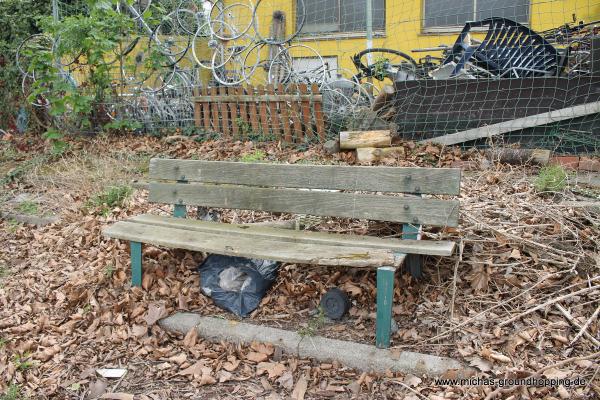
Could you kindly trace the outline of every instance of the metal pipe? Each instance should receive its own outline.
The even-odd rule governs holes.
[[[373,48],[373,19],[372,0],[366,0],[366,38],[367,42],[366,45],[367,49]],[[371,53],[367,53],[367,58],[369,65],[372,64],[372,58]]]

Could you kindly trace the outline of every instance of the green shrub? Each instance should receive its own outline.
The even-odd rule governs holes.
[[[240,160],[240,161],[245,162],[254,162],[261,161],[265,160],[267,155],[264,151],[260,150],[256,150],[255,152],[243,155]]]
[[[560,191],[564,190],[567,185],[568,181],[568,177],[567,173],[563,167],[559,165],[549,165],[551,166],[546,166],[541,169],[535,181],[534,185],[535,189],[539,192],[556,191]]]
[[[101,214],[106,215],[113,209],[116,207],[121,207],[126,199],[131,195],[133,191],[130,186],[122,185],[124,186],[116,186],[107,188],[105,191],[96,195],[90,200],[89,204],[90,206],[100,208]]]
[[[24,214],[33,215],[37,214],[39,210],[38,204],[32,201],[23,201],[17,206],[18,211]]]
[[[18,385],[12,384],[6,389],[6,391],[4,394],[0,395],[0,400],[22,400],[26,398],[21,394],[21,392],[20,388]]]

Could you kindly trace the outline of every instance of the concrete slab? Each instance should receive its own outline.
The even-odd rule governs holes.
[[[270,343],[279,347],[288,354],[294,354],[301,358],[311,358],[324,362],[336,360],[348,367],[364,371],[384,372],[389,371],[408,373],[416,375],[440,376],[449,371],[454,370],[458,376],[471,376],[472,370],[454,359],[411,352],[376,348],[375,346],[326,338],[318,336],[304,337],[295,332],[280,329],[211,317],[207,317],[192,313],[177,313],[160,321],[159,325],[164,329],[176,333],[185,334],[195,327],[199,335],[209,340],[219,342],[224,340],[235,343],[249,343],[253,342]]]

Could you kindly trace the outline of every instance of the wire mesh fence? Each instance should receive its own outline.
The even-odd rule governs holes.
[[[391,128],[404,140],[431,140],[468,146],[486,146],[491,139],[563,152],[600,153],[600,0],[161,0],[138,0],[114,6],[137,24],[135,34],[128,33],[110,58],[115,94],[96,110],[102,120],[131,120],[139,122],[145,131],[176,127],[215,131],[225,135],[252,137],[258,135],[293,142],[333,138],[343,129]],[[88,8],[79,1],[55,0],[55,18],[85,14]],[[80,60],[58,58],[65,80],[79,86]],[[22,43],[22,49],[60,46],[60,37],[35,36]],[[25,51],[20,51],[24,90],[35,78],[35,72],[27,69]],[[149,72],[147,68],[151,50],[158,52],[165,61]],[[307,108],[289,96],[315,96]],[[317,134],[287,135],[282,127]],[[222,93],[232,96],[227,102]],[[206,105],[209,115],[203,120]],[[213,116],[212,109],[221,110]]]

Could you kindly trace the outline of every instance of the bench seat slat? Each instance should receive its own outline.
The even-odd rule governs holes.
[[[450,256],[454,253],[455,242],[449,241],[405,240],[380,238],[371,236],[342,234],[294,230],[263,226],[240,224],[232,224],[176,218],[148,214],[133,217],[127,221],[151,225],[184,229],[196,232],[214,233],[223,235],[244,236],[255,238],[271,239],[283,242],[287,242],[311,244],[325,244],[335,246],[349,246],[389,250],[402,253],[444,256]]]
[[[459,202],[452,200],[427,199],[367,194],[289,189],[278,189],[240,186],[192,184],[158,183],[150,183],[149,201],[157,203],[167,203],[235,209],[259,210],[264,211],[363,219],[438,226],[458,226]]]
[[[461,169],[451,168],[416,168],[326,165],[306,165],[204,161],[196,160],[152,159],[150,163],[150,178],[160,180],[184,180],[191,182],[271,187],[367,191],[405,193],[439,194],[458,195],[460,190]]]
[[[104,230],[103,235],[113,238],[194,251],[199,251],[226,255],[265,259],[293,263],[370,268],[381,266],[400,266],[404,259],[404,255],[388,250],[361,247],[341,246],[336,246],[325,244],[290,242],[252,236],[245,236],[192,231],[187,229],[150,225],[138,222],[121,221],[116,223]]]

